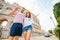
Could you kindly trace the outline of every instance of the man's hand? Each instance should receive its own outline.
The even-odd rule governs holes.
[[[18,6],[16,6],[13,11],[14,12],[16,12],[18,10]]]
[[[18,6],[17,6],[7,15],[12,16],[13,16],[16,11],[18,10]]]

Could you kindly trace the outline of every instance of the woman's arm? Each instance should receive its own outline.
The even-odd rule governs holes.
[[[16,7],[7,15],[11,16],[15,15],[14,14],[18,9],[18,7]]]

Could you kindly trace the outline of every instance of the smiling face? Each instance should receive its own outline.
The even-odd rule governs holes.
[[[31,18],[29,17],[31,17],[31,13],[30,12],[26,12],[25,17]]]
[[[30,15],[30,13],[28,11],[26,15],[27,15],[28,18]]]
[[[24,12],[24,8],[22,6],[20,9],[21,14],[22,13]]]

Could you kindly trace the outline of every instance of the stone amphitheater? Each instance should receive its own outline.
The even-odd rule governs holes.
[[[8,37],[9,33],[10,28],[13,23],[12,21],[13,17],[12,16],[8,16],[9,12],[11,12],[12,8],[13,10],[17,4],[15,3],[13,4],[7,3],[3,0],[0,0],[0,25],[1,27],[0,28],[2,31],[2,33],[1,32],[0,34],[3,34],[0,36],[3,37]],[[41,33],[41,30],[38,18],[32,13],[31,13],[34,21],[33,25],[33,29],[32,32]],[[3,22],[7,22],[7,25],[5,26],[1,25],[3,24]],[[8,35],[6,35],[7,33]],[[21,6],[20,5],[20,7],[21,7]],[[25,8],[25,10],[26,10],[26,9]]]
[[[8,40],[8,37],[9,37],[9,32],[10,32],[11,25],[13,24],[13,21],[12,20],[13,20],[13,17],[12,16],[8,16],[9,13],[11,12],[11,10],[13,10],[17,4],[15,2],[14,4],[11,4],[7,2],[6,4],[5,0],[0,0],[0,40]],[[31,40],[44,40],[44,39],[49,40],[50,39],[50,40],[57,40],[57,38],[55,36],[53,36],[49,38],[45,38],[45,37],[41,36],[43,34],[45,33],[44,30],[42,30],[40,24],[39,24],[39,20],[38,20],[37,16],[34,15],[33,13],[31,13],[34,21],[33,23],[32,37],[31,37]],[[20,39],[23,40],[23,37]],[[51,38],[53,38],[51,39]],[[21,7],[21,6],[20,6]],[[26,9],[25,9],[26,10]],[[55,39],[56,38],[56,39]]]

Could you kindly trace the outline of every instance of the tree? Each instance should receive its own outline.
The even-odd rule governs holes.
[[[59,25],[60,25],[60,1],[58,4],[57,2],[54,6],[54,9],[53,9],[55,17]]]
[[[55,27],[54,32],[55,36],[59,38],[59,40],[60,40],[60,2],[59,2],[55,4],[54,7],[53,12],[54,10],[54,14],[58,24],[56,28]]]

